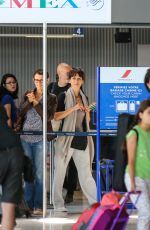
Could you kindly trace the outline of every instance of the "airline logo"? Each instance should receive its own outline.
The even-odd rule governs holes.
[[[87,2],[87,6],[91,9],[93,10],[97,10],[101,9],[104,5],[104,0],[88,0],[90,1],[85,1]]]
[[[132,71],[133,70],[126,70],[124,74],[123,74],[121,78],[127,78],[130,74]]]
[[[104,67],[100,68],[100,82],[103,83],[143,83],[144,81],[144,77],[146,72],[148,68],[149,67]]]

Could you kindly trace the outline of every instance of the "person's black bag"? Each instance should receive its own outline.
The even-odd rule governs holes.
[[[24,181],[29,183],[33,183],[35,178],[34,179],[34,174],[32,162],[31,160],[28,156],[24,155],[24,164],[23,171],[24,177]]]
[[[23,195],[21,202],[20,203],[16,205],[15,210],[15,217],[18,218],[26,217],[27,218],[31,217],[31,212],[29,207],[26,201],[25,200],[24,196]]]
[[[113,189],[117,190],[115,191],[120,191],[125,192],[126,190],[126,188],[124,182],[124,178],[125,170],[127,163],[127,154],[126,154],[124,149],[123,148],[125,140],[126,135],[130,128],[134,120],[134,115],[129,114],[125,113],[123,113],[118,116],[118,124],[117,135],[117,139],[115,155],[114,174]]]
[[[71,148],[74,148],[80,150],[85,150],[87,146],[87,136],[75,136],[72,141],[71,144]]]

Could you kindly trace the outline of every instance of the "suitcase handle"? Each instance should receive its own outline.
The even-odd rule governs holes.
[[[136,191],[135,193],[133,192],[129,192],[125,193],[125,194],[119,203],[121,206],[114,221],[113,222],[112,226],[111,226],[110,230],[114,230],[116,224],[118,219],[119,219],[120,216],[122,211],[123,211],[124,208],[126,203],[128,200],[131,194],[137,194],[137,198],[134,203],[133,205],[137,205],[135,204],[137,203],[141,193],[141,191]],[[126,225],[128,219],[126,219],[126,223],[125,221],[123,228],[122,226],[122,230],[125,229]],[[127,214],[130,215],[132,213],[133,209],[132,210],[131,208],[130,213]]]
[[[141,194],[141,191],[138,191],[134,192],[128,192],[129,195],[127,196],[130,197],[130,195],[137,195],[137,196],[134,203],[132,203],[135,207],[137,203]],[[132,214],[133,208],[130,208],[132,209],[128,212],[130,216]]]
[[[141,194],[141,191],[137,191],[135,192],[129,192],[125,193],[125,194],[122,199],[121,199],[119,203],[120,205],[124,205],[128,200],[130,197],[130,195],[133,195],[131,194],[136,195],[137,193],[137,198],[134,203],[133,205],[137,205],[135,204],[137,203],[139,198]]]

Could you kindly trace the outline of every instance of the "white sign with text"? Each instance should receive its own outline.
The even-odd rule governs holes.
[[[86,24],[107,24],[111,23],[111,0],[0,0],[0,23],[48,23],[71,24],[79,24],[77,23]]]

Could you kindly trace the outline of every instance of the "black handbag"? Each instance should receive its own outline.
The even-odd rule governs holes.
[[[29,183],[33,183],[35,178],[33,169],[33,165],[31,160],[28,156],[24,155],[24,163],[23,167],[24,181]]]
[[[80,150],[85,150],[87,146],[87,136],[74,136],[74,137],[71,143],[71,148],[77,149]]]

